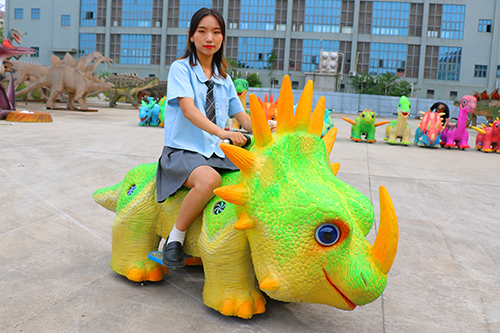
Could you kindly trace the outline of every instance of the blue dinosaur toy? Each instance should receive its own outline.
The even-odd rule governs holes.
[[[160,111],[161,113],[160,107],[157,103],[155,97],[147,97],[148,102],[141,101],[141,106],[139,109],[139,116],[140,120],[139,125],[142,126],[155,126],[155,127],[160,125]]]

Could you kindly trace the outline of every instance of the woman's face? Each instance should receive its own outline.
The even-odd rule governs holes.
[[[445,112],[445,108],[444,105],[439,105],[438,110],[440,112]]]
[[[224,37],[219,23],[215,17],[211,15],[207,15],[201,19],[195,32],[193,36],[191,37],[194,42],[197,52],[198,57],[203,56],[211,58],[220,48],[222,44]]]

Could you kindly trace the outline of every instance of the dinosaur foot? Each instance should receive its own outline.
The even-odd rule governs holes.
[[[491,149],[483,149],[483,152],[493,152],[493,150]]]
[[[362,142],[362,139],[355,138],[351,138],[353,141],[358,142]]]
[[[161,281],[164,275],[168,273],[168,269],[166,266],[160,265],[148,259],[144,260],[135,260],[133,266],[128,270],[126,274],[122,274],[126,276],[130,280],[135,282],[152,281],[154,282]],[[118,270],[117,273],[121,274]]]
[[[374,143],[377,141],[375,140],[365,140],[369,143]]]
[[[444,146],[448,148],[452,148],[455,147],[455,144],[451,143],[452,144],[446,143]]]
[[[401,144],[406,146],[411,145],[411,142],[401,142]]]
[[[255,291],[247,294],[248,295],[241,295],[225,298],[220,304],[218,309],[223,315],[230,316],[236,316],[245,319],[250,319],[253,315],[263,313],[265,312],[265,306],[266,302],[264,297],[259,291]]]
[[[468,145],[460,145],[459,148],[462,149],[470,148],[470,146]]]
[[[397,141],[395,140],[387,140],[388,143],[392,145],[397,144]]]

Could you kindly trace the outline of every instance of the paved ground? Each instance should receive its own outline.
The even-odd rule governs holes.
[[[114,214],[94,203],[91,196],[96,189],[119,182],[132,166],[157,161],[162,149],[162,129],[138,126],[137,111],[124,105],[113,109],[94,103],[99,112],[51,111],[54,123],[19,123],[0,121],[0,332],[149,332],[153,331],[186,332],[500,332],[500,231],[498,191],[500,184],[500,154],[487,154],[470,149],[465,151],[388,145],[382,141],[384,128],[378,130],[376,144],[354,143],[348,139],[350,127],[338,114],[332,115],[338,130],[338,138],[331,156],[332,161],[342,163],[338,177],[357,188],[371,199],[378,215],[378,186],[386,186],[394,202],[400,225],[399,250],[384,294],[374,302],[348,313],[325,305],[285,303],[269,300],[266,313],[247,320],[225,317],[202,304],[203,272],[201,268],[185,268],[170,272],[162,282],[143,285],[130,282],[110,270],[111,230]],[[44,110],[41,104],[22,105],[17,109]],[[475,132],[471,130],[469,144],[473,147]],[[419,121],[409,121],[413,132]],[[368,237],[371,242],[374,238],[373,231]]]

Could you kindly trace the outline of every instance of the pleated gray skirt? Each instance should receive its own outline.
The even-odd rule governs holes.
[[[184,183],[195,168],[202,165],[208,165],[212,167],[218,172],[240,170],[227,158],[222,158],[214,154],[209,159],[201,154],[195,152],[167,147],[165,146],[158,163],[156,180],[157,190],[157,201],[160,203],[164,202],[167,198],[175,193]]]

